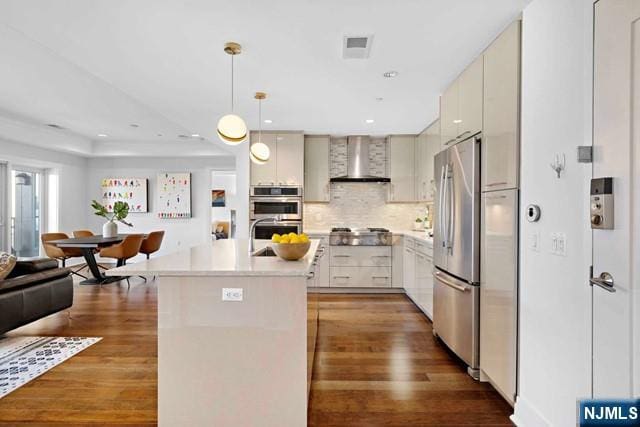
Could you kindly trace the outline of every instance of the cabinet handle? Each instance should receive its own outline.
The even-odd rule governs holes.
[[[332,256],[335,257],[345,258],[352,257],[349,255],[341,255],[337,254]]]
[[[385,255],[372,255],[371,258],[388,258],[391,256]]]
[[[466,131],[462,133],[457,136],[456,139],[460,138],[464,135],[469,134],[467,133],[471,133],[470,131]]]
[[[444,143],[446,144],[443,145],[448,145],[453,142],[456,141],[457,138],[453,138],[451,139]]]
[[[350,279],[350,276],[333,276],[334,279]]]
[[[507,185],[507,182],[497,182],[495,183],[485,184],[485,187],[490,187],[502,185]]]
[[[389,279],[389,276],[372,276],[372,279]]]

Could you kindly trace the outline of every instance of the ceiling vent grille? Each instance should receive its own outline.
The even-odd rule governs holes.
[[[345,36],[343,39],[343,59],[365,59],[369,58],[373,36],[371,35],[367,35],[365,36]]]

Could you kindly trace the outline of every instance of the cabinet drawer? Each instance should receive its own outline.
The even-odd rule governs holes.
[[[391,287],[391,267],[331,267],[330,272],[331,277],[330,282],[330,287]]]
[[[366,267],[390,267],[392,260],[391,246],[332,246],[330,255],[331,259],[330,265],[338,267],[343,266]]]

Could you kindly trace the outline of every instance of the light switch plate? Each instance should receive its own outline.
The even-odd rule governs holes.
[[[222,291],[222,301],[243,301],[243,288],[223,288]]]
[[[566,234],[561,232],[555,232],[550,234],[550,252],[555,255],[562,256],[566,256],[567,247]]]
[[[530,249],[536,252],[540,252],[540,233],[537,231],[535,231],[530,234],[530,240],[529,245]]]

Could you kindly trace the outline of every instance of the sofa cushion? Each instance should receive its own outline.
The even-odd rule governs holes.
[[[8,253],[4,252],[0,252],[0,280],[2,280],[10,274],[14,268],[16,264],[16,257]]]
[[[55,268],[34,273],[19,276],[0,281],[0,293],[2,293],[30,286],[39,283],[70,275],[70,269],[66,268]]]
[[[21,257],[17,259],[16,265],[13,272],[11,273],[10,277],[16,277],[21,275],[34,273],[46,270],[58,268],[58,261],[54,259],[45,257]]]

